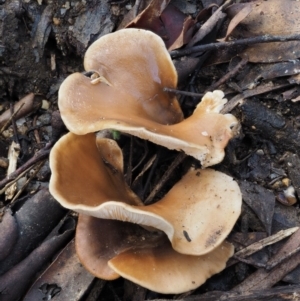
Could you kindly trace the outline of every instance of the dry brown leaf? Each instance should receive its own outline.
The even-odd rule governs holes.
[[[173,5],[169,4],[170,0],[153,0],[137,17],[125,26],[127,28],[139,28],[149,30],[155,33],[161,37],[164,41],[168,49],[171,50],[178,48],[189,42],[190,38],[191,39],[195,22],[190,16],[186,17],[180,10]]]
[[[229,36],[239,23],[243,21],[251,12],[252,10],[252,6],[248,4],[249,5],[245,5],[232,19],[228,27],[226,35],[224,38],[218,40],[218,41],[223,42],[227,40]]]
[[[251,13],[247,16],[233,32],[233,37],[245,38],[269,34],[270,35],[288,35],[299,32],[300,28],[300,24],[298,20],[300,19],[300,2],[289,0],[284,1],[280,0],[264,1],[260,0],[245,4],[246,3],[240,3],[234,4],[227,9],[228,16],[235,16],[237,12],[243,10],[245,7],[250,5],[252,9]],[[297,59],[300,55],[300,41],[293,41],[291,42],[278,42],[252,45],[242,52],[247,53],[251,62],[276,62],[291,59]]]

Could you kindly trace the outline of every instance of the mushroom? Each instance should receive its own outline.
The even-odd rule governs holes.
[[[182,254],[197,255],[202,255],[210,252],[222,243],[231,230],[240,214],[241,206],[241,194],[237,183],[230,177],[220,172],[210,169],[198,170],[192,169],[157,203],[143,207],[141,202],[133,192],[126,185],[122,175],[121,152],[117,150],[116,143],[108,139],[100,139],[91,134],[80,136],[70,133],[60,139],[51,151],[50,158],[50,165],[52,172],[49,188],[54,197],[65,207],[84,214],[99,218],[119,220],[157,229],[163,231],[169,239],[174,250]],[[78,168],[74,173],[74,166]]]
[[[126,184],[123,177],[123,158],[122,153],[116,142],[110,139],[96,139],[100,148],[98,149],[95,141],[96,137],[93,133],[84,136],[80,136],[70,133],[68,133],[57,142],[50,153],[50,167],[52,171],[49,187],[51,194],[60,202],[63,207],[75,209],[87,206],[98,206],[99,202],[104,202],[98,197],[101,196],[105,200],[110,200],[124,202],[130,204],[141,205],[142,203],[139,199]]]
[[[106,119],[119,120],[140,120],[149,119],[162,124],[171,124],[183,120],[183,114],[176,97],[164,92],[163,87],[175,88],[177,84],[177,73],[162,39],[150,31],[135,29],[125,29],[103,36],[91,45],[85,54],[84,66],[91,78],[79,73],[72,74],[64,81],[59,90],[59,106],[63,120],[71,132],[81,134],[98,131],[99,124]]]
[[[81,262],[87,270],[97,277],[108,280],[116,279],[121,276],[151,290],[165,294],[169,293],[176,294],[185,292],[196,288],[205,282],[208,278],[224,269],[226,265],[226,261],[233,255],[233,246],[226,242],[224,242],[207,255],[197,256],[193,256],[181,254],[173,250],[170,243],[164,234],[150,232],[136,225],[120,221],[99,219],[82,214],[80,214],[76,233],[75,243],[78,256]]]
[[[177,73],[161,38],[149,31],[137,29],[125,29],[103,36],[91,45],[85,54],[84,65],[91,77],[76,72],[65,79],[60,88],[58,103],[63,121],[71,132],[81,135],[106,129],[113,129],[128,133],[166,147],[170,149],[181,150],[201,161],[203,168],[218,163],[224,158],[224,149],[230,139],[234,134],[238,123],[236,118],[230,114],[223,115],[219,112],[227,101],[222,91],[216,91],[207,93],[195,110],[193,115],[182,121],[183,115],[176,98],[173,94],[164,92],[164,88],[175,88],[177,84]]]

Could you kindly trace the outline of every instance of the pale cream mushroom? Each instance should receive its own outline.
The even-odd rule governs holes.
[[[240,214],[241,206],[241,194],[237,183],[230,177],[222,173],[211,169],[197,170],[191,169],[161,200],[154,204],[146,206],[140,206],[142,203],[126,185],[122,175],[121,152],[117,150],[117,145],[113,141],[106,139],[98,139],[92,134],[80,136],[70,133],[60,139],[51,151],[50,158],[50,165],[52,172],[50,183],[50,191],[62,205],[77,212],[104,219],[112,219],[134,223],[142,226],[155,228],[166,233],[174,249],[180,253],[192,255],[202,255],[210,252],[222,243],[233,227]]]
[[[208,92],[197,107],[192,116],[184,120],[182,112],[175,95],[163,91],[164,88],[176,88],[177,82],[177,76],[175,68],[161,38],[149,31],[137,29],[124,29],[113,33],[105,35],[91,45],[85,54],[84,66],[87,71],[92,73],[91,78],[79,73],[71,74],[62,84],[59,91],[59,98],[58,102],[62,118],[68,129],[75,134],[81,135],[105,129],[113,129],[134,135],[171,149],[181,150],[201,161],[203,168],[221,162],[224,156],[224,150],[229,140],[233,136],[238,123],[236,118],[230,114],[223,115],[219,113],[223,106],[227,102],[222,91]]]

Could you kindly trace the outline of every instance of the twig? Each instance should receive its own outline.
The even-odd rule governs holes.
[[[153,163],[148,176],[145,184],[144,187],[142,194],[142,199],[144,199],[144,197],[147,191],[150,184],[150,182],[153,176],[154,172],[156,168],[161,155],[162,150],[160,147],[159,149],[156,155],[157,155]]]
[[[266,265],[263,263],[256,262],[250,259],[247,259],[239,257],[235,255],[233,255],[233,259],[234,258],[239,261],[245,263],[249,265],[251,265],[257,268],[265,268]]]
[[[295,227],[284,230],[282,230],[275,234],[269,237],[263,239],[257,242],[252,244],[245,248],[235,253],[235,257],[240,258],[244,258],[253,254],[257,252],[267,246],[275,243],[291,235],[296,232],[299,228],[300,227]]]
[[[39,133],[37,129],[38,127],[36,125],[37,119],[37,115],[36,115],[33,120],[34,134],[35,139],[37,143],[38,144],[42,143],[41,142],[39,135]]]
[[[164,89],[163,87],[163,91],[166,92],[177,94],[188,96],[195,97],[203,97],[204,94],[197,93],[184,91],[168,88],[165,87]]]
[[[299,293],[300,285],[298,284],[296,285],[291,285],[279,286],[272,288],[268,289],[266,288],[249,292],[250,291],[244,291],[241,293],[233,292],[229,292],[213,291],[186,297],[175,300],[180,301],[224,301],[228,300],[233,301],[257,301],[276,300],[276,301],[293,300],[298,301],[300,296]],[[159,299],[152,299],[152,301],[174,301],[174,298],[165,298]],[[142,300],[146,301],[146,299]]]
[[[126,175],[126,181],[129,186],[131,185],[132,179],[132,165],[133,149],[133,139],[131,135],[130,140],[130,149],[129,154],[128,165]]]
[[[31,166],[29,167],[22,172],[14,179],[10,182],[5,185],[0,191],[0,195],[2,195],[6,190],[6,189],[15,183],[33,167]]]
[[[286,254],[285,255],[285,256],[277,260],[273,260],[275,261],[271,263],[268,263],[265,267],[267,271],[271,270],[272,269],[283,261],[289,258],[300,251],[300,246],[290,252]]]
[[[132,169],[132,172],[134,172],[142,163],[146,157],[148,153],[148,148],[147,143],[146,141],[142,141],[144,142],[144,153],[138,164]]]
[[[19,190],[16,194],[11,201],[11,203],[13,203],[25,189],[33,178],[35,177],[37,173],[38,173],[45,162],[47,160],[44,160],[36,164],[36,169],[32,174],[26,181],[25,183]]]
[[[0,134],[5,130],[8,125],[14,117],[17,113],[18,114],[19,111],[21,110],[25,103],[22,103],[20,107],[15,111],[5,123],[0,130]]]
[[[170,52],[171,57],[174,58],[192,54],[192,53],[199,52],[204,52],[210,50],[217,50],[223,48],[227,48],[237,46],[247,46],[252,44],[263,43],[276,42],[280,42],[300,40],[300,34],[293,34],[291,35],[266,35],[255,37],[237,40],[226,42],[220,42],[207,44],[203,45],[195,46],[188,48],[180,50],[174,50]]]
[[[12,180],[13,180],[23,172],[27,169],[41,160],[45,159],[49,154],[52,146],[54,144],[50,143],[44,147],[44,148],[39,151],[30,159],[20,167],[14,172],[9,175],[1,181],[0,182],[0,189],[1,189],[8,183]]]
[[[233,0],[226,0],[224,4],[219,7],[212,15],[200,28],[189,42],[187,47],[190,47],[194,45],[204,39],[208,34],[212,32],[212,31],[220,20],[224,19],[226,15],[224,11],[231,3],[232,5]]]
[[[11,119],[10,117],[12,125],[14,134],[14,140],[16,143],[20,145],[19,139],[18,137],[18,133],[16,123],[14,117],[15,113],[14,115],[14,106],[11,101],[10,105]]]
[[[280,281],[286,275],[297,267],[300,263],[300,254],[299,252],[290,257],[286,258],[286,254],[292,253],[296,249],[298,250],[300,246],[299,237],[300,239],[300,230],[298,229],[288,240],[277,253],[272,256],[267,262],[266,266],[268,266],[272,263],[279,263],[271,271],[261,268],[254,272],[241,283],[234,287],[232,290],[233,291],[241,293],[246,291],[259,290],[266,289],[271,287]],[[281,260],[284,259],[284,261]]]
[[[154,188],[147,198],[146,199],[144,203],[146,205],[152,202],[153,199],[157,193],[166,182],[175,169],[187,156],[187,155],[183,153],[179,153],[168,169],[164,174],[159,182]]]
[[[134,19],[138,14],[139,10],[142,0],[136,0],[134,11]]]
[[[247,57],[243,57],[241,61],[230,71],[221,78],[216,82],[213,84],[207,89],[206,88],[206,92],[215,90],[217,88],[221,85],[226,82],[231,78],[235,76],[236,76],[237,72],[238,74],[242,68],[248,63],[248,59]]]

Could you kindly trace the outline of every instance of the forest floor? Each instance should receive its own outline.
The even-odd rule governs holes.
[[[299,208],[300,186],[300,60],[299,34],[300,2],[291,0],[244,1],[200,0],[127,1],[91,0],[82,1],[48,0],[0,0],[0,247],[0,301],[75,300],[87,301],[114,300],[251,300],[300,300],[300,212]],[[95,278],[82,267],[76,255],[73,241],[78,215],[61,207],[48,191],[50,175],[49,154],[53,146],[62,135],[68,132],[61,119],[57,100],[60,86],[67,76],[75,72],[84,72],[83,57],[88,47],[99,37],[125,27],[134,27],[152,30],[164,39],[179,75],[178,90],[195,94],[176,93],[185,117],[190,116],[206,91],[221,89],[228,101],[222,112],[234,114],[240,124],[240,130],[227,146],[224,160],[213,168],[232,176],[239,184],[243,198],[242,212],[228,239],[235,247],[236,255],[230,259],[225,270],[209,279],[197,289],[183,294],[165,295],[148,290],[122,278],[112,281],[107,281]],[[150,143],[121,134],[117,141],[122,149],[127,182],[141,199],[160,200],[190,166],[200,166],[198,161]],[[156,188],[164,176],[167,180],[161,188]],[[148,6],[146,13],[138,15]]]

